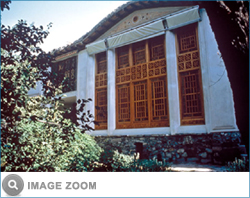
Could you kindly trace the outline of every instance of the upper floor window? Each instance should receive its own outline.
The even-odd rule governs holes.
[[[63,80],[65,76],[66,78],[64,85],[63,90],[64,93],[77,90],[76,89],[76,84],[77,78],[76,74],[77,62],[77,57],[75,56],[76,57],[69,58],[65,60],[55,63],[55,64],[52,69],[52,71],[56,73],[58,76],[55,83],[57,84],[57,85],[62,83],[62,79]]]
[[[116,69],[116,125],[118,129],[125,128],[161,127],[165,126],[169,126],[168,99],[167,98],[167,86],[166,63],[164,41],[164,35],[156,38],[143,41],[122,47],[116,49],[117,64]]]

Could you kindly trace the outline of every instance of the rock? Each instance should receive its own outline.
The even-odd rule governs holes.
[[[115,138],[111,140],[112,143],[116,143],[121,142],[121,138]]]
[[[204,164],[210,163],[212,161],[209,159],[201,159],[201,163]]]
[[[187,161],[190,162],[197,162],[199,159],[195,157],[191,158],[187,158]]]
[[[211,150],[216,151],[221,151],[222,149],[222,147],[218,146],[216,146],[211,148],[213,149]]]
[[[202,157],[202,158],[206,158],[207,156],[207,152],[204,152],[198,155]]]
[[[181,154],[184,153],[185,150],[183,149],[179,149],[178,148],[177,153]]]
[[[184,158],[188,156],[186,152],[184,152],[181,156]]]
[[[212,149],[208,148],[206,148],[206,150],[208,153],[212,153]]]
[[[170,153],[166,153],[166,157],[168,158],[172,158],[172,154]]]

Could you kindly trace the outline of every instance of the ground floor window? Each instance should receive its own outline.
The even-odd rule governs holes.
[[[200,67],[199,49],[198,45],[197,32],[197,28],[194,24],[186,27],[181,28],[176,31],[178,45],[177,46],[177,59],[179,82],[180,108],[181,112],[180,111],[181,117],[181,125],[186,125],[205,124],[204,111],[203,98],[202,83]]]
[[[96,55],[96,65],[95,84],[95,104],[96,108],[95,113],[95,118],[98,124],[98,125],[95,126],[96,129],[107,129],[107,63],[106,52],[104,52]]]
[[[155,38],[139,42],[116,49],[116,99],[116,128],[120,129],[125,128],[134,128],[157,127],[169,126],[168,102],[167,97],[167,81],[166,66],[165,49],[164,45],[165,41],[164,36],[160,36]]]

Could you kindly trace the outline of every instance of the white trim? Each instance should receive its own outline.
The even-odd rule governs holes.
[[[205,125],[195,125],[191,126],[179,126],[177,129],[177,134],[195,134],[206,133],[208,132]]]
[[[92,100],[92,102],[90,102],[86,103],[85,110],[86,113],[89,110],[95,117],[95,57],[93,56],[89,56],[87,63],[86,71],[87,75],[86,85],[83,86],[86,86],[86,98],[83,99],[86,99],[91,98]],[[94,124],[91,124],[90,127],[94,128]]]
[[[115,74],[116,76],[115,67],[115,50],[108,50],[106,54],[107,54],[107,95],[107,108],[108,116],[107,120],[108,134],[111,135],[112,135],[116,127],[116,92],[115,94],[116,87]]]
[[[123,135],[127,136],[142,135],[170,135],[170,128],[168,127],[161,127],[157,128],[145,128],[121,129],[115,129],[111,135],[108,131],[109,130],[98,130],[94,131],[94,134],[92,131],[92,135],[97,136],[125,136]]]
[[[202,81],[203,94],[204,106],[205,122],[207,129],[207,131],[211,131],[211,113],[210,106],[211,108],[210,99],[211,95],[210,94],[209,84],[210,74],[208,67],[208,63],[207,58],[208,60],[207,53],[208,55],[207,48],[206,31],[204,31],[205,27],[206,20],[203,19],[202,21],[198,23],[198,41],[200,56],[201,71]],[[201,16],[202,18],[203,16],[204,8],[203,10],[202,8],[200,12]]]
[[[137,28],[119,35],[108,38],[107,41],[109,48],[115,48],[118,46],[124,45],[130,42],[134,42],[136,40],[144,38],[147,36],[153,35],[158,33],[165,30],[164,29],[164,28],[162,20],[160,20],[139,28]]]
[[[113,47],[109,49],[114,49],[115,47],[115,49],[123,46],[138,42],[152,38],[162,35],[166,34],[165,33],[165,30],[161,31],[158,32],[145,37],[137,38],[139,39],[129,41],[124,43],[122,43],[114,47]]]
[[[61,94],[63,100],[65,98],[76,97],[77,95],[77,91],[70,91],[72,92],[68,92]],[[65,95],[67,96],[64,96]]]
[[[108,131],[106,130],[94,130],[96,131],[85,132],[88,134],[94,136],[108,136]]]
[[[175,13],[171,16],[167,17],[166,16],[167,26],[169,30],[175,29],[180,27],[185,26],[192,23],[198,22],[200,20],[199,11],[199,6],[197,6],[191,9],[187,10],[186,10],[180,13]]]
[[[102,52],[106,50],[106,47],[105,40],[99,40],[101,41],[97,41],[86,45],[87,53],[88,51],[89,55],[96,54]]]
[[[176,48],[175,35],[172,31],[167,31],[165,36],[166,42],[166,48],[167,76],[168,84],[167,82],[168,88],[168,98],[169,118],[170,122],[171,134],[173,134],[177,133],[177,127],[180,126],[180,109],[179,102],[175,102],[180,100],[179,99],[179,95],[178,76],[177,65]]]
[[[211,133],[222,132],[239,132],[239,129],[237,128],[232,128],[230,129],[229,127],[228,129],[224,129],[218,130],[220,129],[216,130],[212,130],[210,131]]]

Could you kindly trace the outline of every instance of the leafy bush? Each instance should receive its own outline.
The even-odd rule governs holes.
[[[169,166],[169,164],[165,162],[156,160],[157,159],[144,159],[140,160],[136,160],[133,164],[130,169],[131,172],[161,172],[170,171]]]
[[[169,164],[164,162],[150,159],[137,159],[140,157],[136,155],[134,156],[126,155],[121,153],[117,150],[108,149],[102,153],[101,161],[99,169],[95,169],[99,171],[100,171],[123,172],[152,172],[169,171]]]
[[[22,120],[17,128],[16,133],[19,137],[16,143],[9,143],[4,146],[2,150],[2,161],[6,172],[7,171],[89,171],[93,170],[95,161],[98,161],[101,153],[101,148],[96,143],[92,137],[86,134],[81,133],[81,131],[76,129],[73,137],[67,135],[61,130],[54,131],[55,129],[50,131],[45,123],[33,122],[25,120]]]
[[[241,159],[239,159],[235,158],[235,161],[231,162],[228,162],[227,167],[227,171],[232,172],[248,172],[249,170],[249,160],[244,158],[243,160]]]
[[[111,167],[112,167],[112,171],[129,171],[134,160],[134,157],[128,155],[122,154],[120,153],[116,150],[113,155]]]
[[[88,111],[84,112],[85,103],[92,100],[78,100],[71,109],[65,109],[61,97],[64,86],[67,86],[64,75],[59,75],[51,70],[54,64],[54,57],[49,53],[44,52],[40,46],[49,34],[49,30],[52,26],[50,22],[46,31],[42,26],[37,27],[33,24],[29,25],[23,20],[19,20],[17,24],[12,27],[1,25],[1,161],[1,168],[5,171],[91,171],[94,167],[93,162],[99,160],[101,149],[90,136],[83,133],[91,129],[90,124],[94,123],[92,114]],[[29,97],[28,90],[36,88],[37,83],[41,83],[43,95],[35,97]],[[1,2],[1,10],[9,9],[8,5],[11,1]]]

